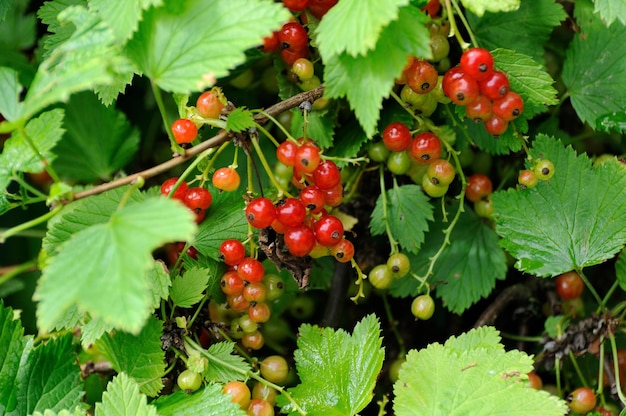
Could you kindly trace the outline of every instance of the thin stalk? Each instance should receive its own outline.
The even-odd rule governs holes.
[[[23,231],[43,223],[47,221],[53,217],[57,214],[63,209],[64,205],[59,205],[47,213],[41,216],[8,229],[0,233],[0,243],[4,243],[9,237],[16,235]]]
[[[617,393],[619,398],[623,405],[626,405],[626,397],[622,391],[622,388],[620,380],[620,371],[619,366],[618,351],[614,334],[609,330],[609,337],[611,345],[613,360],[615,379]]]
[[[384,167],[381,163],[379,171],[379,179],[381,192],[381,196],[383,215],[383,220],[385,224],[386,233],[391,247],[391,254],[398,253],[398,243],[393,236],[389,223],[388,204],[385,181],[384,178]]]
[[[164,129],[169,138],[172,150],[180,155],[184,155],[185,151],[176,141],[171,130],[171,122],[168,118],[163,99],[161,91],[154,81],[151,81],[150,85],[158,108],[163,122]]]
[[[251,141],[261,163],[274,187],[278,190],[278,196],[285,195],[291,198],[293,196],[279,184],[274,176],[273,172],[263,153],[258,141],[258,137],[252,137]]]
[[[28,271],[32,271],[37,269],[37,261],[36,259],[18,265],[12,266],[9,268],[7,267],[8,270],[4,273],[0,274],[0,286],[15,277],[23,273]]]
[[[569,357],[572,364],[579,379],[579,380],[584,387],[588,387],[589,385],[580,368],[574,355],[572,351],[569,351]]]
[[[602,300],[597,292],[583,272],[582,268],[577,270],[576,270],[587,287],[592,295],[594,297],[598,304],[601,308],[601,310],[605,310],[605,307]]]
[[[462,37],[456,24],[454,12],[450,0],[445,0],[444,2],[447,13],[449,17],[448,21],[450,22],[450,33],[456,37],[459,44],[464,51],[470,46]],[[456,2],[455,5],[456,7]]]
[[[461,10],[456,0],[452,0],[452,3],[457,13],[468,33],[470,37],[471,43],[476,47],[480,46],[479,45],[471,29],[469,24]],[[464,50],[467,48],[465,47],[462,49]],[[446,3],[448,3],[448,0],[446,0]]]
[[[398,329],[398,322],[394,319],[388,299],[386,293],[383,293],[382,299],[385,311],[389,324],[389,326],[398,344],[399,351],[398,355],[403,358],[406,354],[406,347],[404,339],[401,335]]]
[[[20,127],[18,130],[25,140],[31,149],[42,163],[44,168],[48,173],[55,183],[61,182],[61,181],[58,175],[41,152],[39,150],[35,144],[27,133],[25,127]]]

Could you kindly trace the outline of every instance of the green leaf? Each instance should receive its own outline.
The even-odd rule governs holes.
[[[110,180],[112,175],[128,163],[137,150],[139,141],[139,131],[132,127],[124,115],[113,107],[105,108],[91,91],[72,95],[65,110],[64,126],[67,132],[54,150],[58,156],[53,166],[59,174],[79,182],[91,182],[95,180]]]
[[[5,414],[13,410],[16,406],[16,396],[19,385],[17,382],[17,377],[23,352],[27,346],[27,339],[23,337],[24,330],[19,320],[14,318],[14,312],[11,308],[5,307],[3,299],[0,299],[0,414]],[[31,348],[33,344],[29,344]]]
[[[28,122],[23,132],[15,131],[11,137],[4,143],[4,147],[0,157],[0,189],[5,189],[10,181],[10,177],[14,171],[30,172],[34,173],[42,171],[44,167],[41,156],[51,163],[57,156],[52,150],[63,134],[62,124],[64,113],[62,109],[55,109],[44,113]],[[34,150],[31,144],[37,149]]]
[[[209,360],[209,364],[207,370],[203,373],[204,378],[210,382],[217,382],[226,383],[233,380],[241,380],[245,378],[244,374],[251,370],[250,364],[244,360],[242,356],[234,353],[234,348],[235,344],[232,342],[224,341],[212,344],[206,351],[205,355]]]
[[[18,79],[18,72],[11,68],[1,67],[0,70],[0,83],[3,87],[0,90],[0,114],[2,114],[6,120],[10,121],[14,120],[19,116],[21,103],[20,105],[19,99],[22,89]]]
[[[381,346],[380,325],[375,315],[370,314],[357,323],[351,336],[342,329],[322,328],[305,323],[299,328],[298,347],[294,354],[297,369],[301,384],[287,390],[304,411],[310,414],[343,415],[353,415],[358,413],[371,401],[377,377],[384,359],[384,350]],[[277,401],[282,413],[299,414],[289,402],[283,396],[278,396]]]
[[[592,128],[596,128],[596,119],[605,114],[622,111],[626,106],[626,96],[623,92],[626,87],[626,45],[619,40],[626,37],[626,26],[615,24],[607,28],[593,11],[591,2],[582,1],[577,3],[574,11],[576,19],[581,29],[575,36],[567,51],[562,73],[562,78],[568,89],[572,105],[583,122],[587,122]],[[590,65],[581,65],[580,62],[588,62]]]
[[[289,19],[289,12],[280,4],[258,0],[237,0],[208,2],[201,0],[189,0],[182,4],[175,0],[165,1],[166,7],[148,9],[144,14],[137,31],[127,45],[128,54],[142,72],[161,88],[168,91],[180,93],[187,93],[204,89],[214,84],[216,79],[228,75],[230,70],[245,61],[245,50],[262,44],[262,39]],[[173,4],[180,9],[175,13],[168,7]]]
[[[192,213],[179,202],[163,198],[151,198],[143,202],[128,205],[113,213],[107,223],[93,225],[74,234],[59,250],[44,269],[34,297],[40,301],[38,309],[38,320],[40,327],[44,330],[53,328],[58,320],[69,307],[77,305],[95,317],[102,317],[105,323],[114,324],[117,328],[138,334],[151,311],[152,296],[146,275],[152,263],[151,252],[162,244],[172,241],[185,241],[190,240],[196,227]],[[100,254],[93,258],[93,252]]]
[[[472,13],[467,13],[468,21],[480,46],[491,50],[499,48],[510,48],[513,44],[517,53],[530,56],[537,62],[543,62],[544,48],[543,46],[549,38],[555,26],[567,17],[562,5],[552,0],[521,1],[517,10],[506,13],[486,13],[480,18]],[[500,4],[495,2],[491,4]]]
[[[445,344],[431,343],[425,349],[409,351],[406,363],[401,366],[398,380],[394,385],[395,398],[393,406],[394,414],[398,416],[415,416],[441,414],[453,416],[468,415],[484,416],[499,415],[529,415],[562,416],[567,410],[566,403],[547,392],[531,388],[523,376],[533,369],[533,359],[525,353],[515,350],[506,352],[500,342],[496,329],[489,327],[482,327],[448,340]]]
[[[325,61],[330,56],[346,53],[351,56],[366,55],[370,50],[374,49],[383,30],[391,22],[398,18],[399,8],[408,4],[408,0],[343,0],[335,6],[331,8],[321,21],[315,32],[319,51]]]
[[[226,130],[230,132],[241,132],[255,126],[255,121],[252,114],[249,110],[244,107],[238,107],[229,114],[227,120],[226,126]]]
[[[616,274],[617,280],[622,290],[626,291],[626,254],[626,250],[623,249],[615,265]]]
[[[424,24],[427,19],[424,13],[412,7],[404,7],[399,10],[398,19],[393,21],[382,30],[375,49],[369,51],[366,55],[352,56],[345,52],[339,55],[322,56],[325,64],[324,71],[324,78],[326,86],[325,95],[330,98],[347,97],[350,105],[368,137],[374,136],[376,125],[382,105],[383,98],[388,96],[396,78],[400,75],[409,55],[428,57],[431,53],[429,43],[430,36]]]
[[[214,199],[212,204],[207,213],[206,219],[200,224],[199,229],[194,242],[194,247],[201,253],[215,260],[219,260],[219,247],[223,240],[230,238],[243,241],[247,238],[248,228],[248,224],[245,218],[243,200],[240,195],[235,192],[222,192],[220,193],[214,193]]]
[[[0,26],[0,48],[10,49],[16,51],[24,51],[33,48],[36,42],[37,28],[37,20],[34,13],[28,13],[29,5],[27,1],[12,1],[12,7],[4,20]]]
[[[477,217],[471,208],[466,206],[450,236],[450,244],[439,257],[429,281],[437,284],[436,294],[450,311],[459,314],[481,299],[489,295],[494,289],[496,280],[505,278],[507,268],[505,255],[494,231]],[[444,239],[443,231],[451,224],[443,221],[441,211],[437,209],[435,221],[426,235],[426,242],[416,257],[411,256],[411,270],[419,275],[424,275],[428,269],[430,259],[440,248]],[[391,294],[398,297],[415,296],[419,293],[419,282],[410,275],[394,282],[389,290]],[[456,203],[446,207],[448,211],[448,218],[456,212],[458,205]]]
[[[42,56],[44,59],[49,57],[52,51],[58,46],[69,39],[76,29],[76,26],[71,22],[61,22],[58,18],[60,13],[69,7],[75,5],[87,7],[87,0],[54,0],[45,2],[37,11],[37,17],[41,20],[42,24],[47,25],[48,34],[43,37],[43,52]]]
[[[465,117],[465,109],[459,106],[455,106],[455,110],[463,119],[462,124],[455,126],[457,137],[471,137],[478,148],[493,155],[502,155],[521,150],[522,146],[522,139],[515,134],[513,129],[510,126],[505,133],[500,135],[495,139],[493,135],[487,133],[483,124],[475,122]],[[516,123],[519,119],[512,122]]]
[[[502,246],[517,259],[516,266],[519,270],[539,276],[555,276],[565,272],[599,263],[614,256],[626,244],[626,195],[623,191],[626,186],[626,170],[615,160],[611,160],[594,168],[586,155],[577,156],[572,147],[564,148],[560,141],[540,134],[534,141],[531,154],[535,159],[550,159],[555,167],[554,176],[547,182],[542,181],[534,188],[522,190],[511,189],[493,193],[492,198],[495,210],[496,231],[502,238]]]
[[[87,348],[98,340],[107,332],[112,331],[116,327],[112,324],[107,323],[100,317],[92,318],[83,316],[86,314],[81,314],[77,310],[77,308],[71,308],[76,310],[76,314],[84,315],[80,317],[87,321],[80,324],[81,343],[84,348]],[[63,327],[72,327],[77,325],[66,325]]]
[[[131,0],[118,2],[105,0],[91,0],[89,4],[98,13],[102,20],[108,24],[112,29],[118,41],[123,42],[127,41],[138,28],[138,24],[142,17],[142,12],[151,7],[158,7],[162,5],[163,0]]]
[[[353,119],[339,127],[335,135],[338,139],[333,141],[333,146],[325,153],[328,155],[341,158],[352,158],[359,153],[362,146],[369,141],[367,136],[357,121]],[[337,160],[335,163],[340,167],[347,165],[346,161]]]
[[[192,268],[185,271],[183,275],[177,277],[172,280],[172,286],[170,292],[170,296],[175,305],[182,308],[188,308],[199,302],[203,296],[203,292],[207,289],[207,285],[210,277],[210,273],[208,270],[199,268]]]
[[[502,49],[497,49],[492,52],[497,68],[507,73],[512,91],[517,92],[524,100],[524,110],[520,119],[530,119],[536,115],[547,110],[546,105],[558,105],[557,90],[551,85],[555,82],[546,71],[530,57],[525,55],[520,54],[512,50]]]
[[[35,410],[40,411],[47,409],[57,411],[76,407],[81,403],[83,394],[83,387],[77,362],[71,333],[39,345],[31,351],[25,350],[28,355],[25,363],[23,357],[16,381],[17,389],[17,407],[14,414],[32,414]]]
[[[105,334],[96,345],[117,372],[124,372],[138,384],[140,391],[148,396],[156,396],[163,387],[162,378],[165,372],[165,353],[162,349],[160,340],[163,328],[163,323],[152,316],[147,321],[141,332],[135,335],[120,331],[113,334]]]
[[[88,415],[87,411],[82,409],[82,408],[77,406],[73,411],[70,411],[65,409],[58,412],[48,409],[42,412],[36,411],[33,414],[33,416],[86,416]]]
[[[311,112],[307,116],[308,124],[306,128],[307,136],[313,138],[322,149],[327,149],[333,147],[334,127],[334,119],[329,115],[327,110],[316,110]],[[303,133],[304,119],[302,112],[298,109],[292,109],[293,114],[291,122],[291,134],[295,137],[301,137]]]
[[[478,16],[482,16],[486,12],[509,12],[517,10],[520,6],[521,0],[502,0],[495,2],[491,0],[461,0],[461,3],[469,10]]]
[[[626,25],[626,4],[620,0],[594,0],[594,13],[599,14],[601,18],[604,22],[606,26],[610,26],[615,20],[619,20],[623,25]]]
[[[155,309],[159,306],[162,299],[165,300],[168,298],[171,284],[171,279],[167,267],[164,262],[160,260],[156,260],[153,264],[153,267],[149,269],[147,275],[152,294],[152,308]]]
[[[430,199],[424,193],[418,185],[406,185],[398,186],[394,183],[394,187],[386,191],[387,205],[387,212],[385,213],[383,194],[377,198],[375,207],[371,215],[370,230],[372,235],[380,235],[385,233],[388,225],[393,236],[399,243],[404,251],[411,253],[417,253],[424,241],[425,233],[429,229],[428,222],[433,220],[433,207],[430,203]]]
[[[125,74],[132,69],[128,60],[121,52],[121,46],[117,43],[111,29],[105,23],[101,22],[96,14],[89,11],[83,6],[68,6],[58,16],[59,22],[67,27],[75,26],[76,28],[68,38],[56,45],[47,58],[41,63],[24,100],[21,117],[26,120],[48,106],[57,102],[68,100],[71,94],[101,85],[108,85],[117,81],[121,73]]]
[[[170,395],[165,395],[160,397],[152,403],[156,406],[160,416],[194,416],[198,415],[215,416],[245,416],[246,412],[240,408],[238,404],[232,402],[232,397],[222,393],[222,385],[213,383],[192,394],[188,394],[183,391],[178,391]]]
[[[157,416],[157,412],[155,407],[147,403],[147,397],[141,393],[138,384],[124,373],[120,373],[108,384],[107,389],[103,394],[101,403],[96,403],[95,410],[95,416],[135,416],[139,415],[148,416]]]
[[[615,131],[619,133],[623,133],[626,132],[626,112],[613,112],[615,113],[606,114],[599,117],[596,121],[596,125],[597,129],[607,132]]]

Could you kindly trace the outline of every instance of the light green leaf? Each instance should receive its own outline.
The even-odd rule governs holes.
[[[280,4],[259,0],[237,0],[208,2],[201,0],[190,0],[176,6],[180,11],[174,14],[167,7],[153,8],[146,11],[137,31],[127,45],[128,54],[142,72],[164,90],[180,93],[186,93],[202,90],[214,84],[217,78],[227,76],[230,70],[245,61],[245,50],[261,44],[263,37],[280,28],[281,24],[289,19],[289,12]]]
[[[209,359],[209,365],[203,375],[205,379],[211,382],[217,382],[226,383],[233,380],[240,380],[244,379],[244,374],[251,369],[250,365],[244,360],[242,356],[234,353],[234,348],[235,344],[232,342],[225,341],[212,344],[206,351],[205,357]]]
[[[327,149],[333,146],[334,128],[334,120],[327,110],[316,110],[311,112],[307,116],[308,124],[306,128],[307,136],[315,139],[316,143],[323,149]],[[304,117],[302,113],[299,109],[292,109],[293,114],[291,122],[291,132],[294,137],[301,137],[303,133],[304,121]]]
[[[5,142],[3,150],[0,154],[0,189],[5,189],[9,182],[13,171],[31,172],[35,173],[43,170],[44,166],[41,157],[45,158],[50,163],[55,159],[56,155],[52,150],[61,137],[64,131],[62,127],[64,112],[60,109],[55,109],[41,114],[40,116],[29,121],[24,130],[24,134],[18,131],[14,132],[11,138]],[[36,149],[31,147],[30,142]]]
[[[461,3],[469,10],[478,16],[482,16],[486,12],[509,12],[514,11],[518,9],[520,5],[521,0],[500,0],[495,2],[491,0],[461,0]]]
[[[182,275],[177,277],[172,280],[172,286],[170,292],[170,296],[175,305],[182,308],[188,308],[199,302],[203,296],[203,292],[207,289],[207,285],[210,277],[210,273],[208,269],[195,268],[191,268]]]
[[[498,243],[498,238],[494,231],[477,217],[471,208],[466,206],[450,236],[450,244],[439,257],[429,281],[441,283],[437,285],[435,293],[449,310],[459,314],[481,299],[488,296],[493,290],[497,280],[505,278],[507,268],[505,255]],[[426,242],[416,257],[411,256],[411,270],[420,275],[426,274],[431,258],[441,247],[444,237],[443,231],[449,226],[449,222],[443,222],[441,212],[437,210],[435,219],[425,238]],[[391,294],[398,297],[415,296],[419,293],[419,282],[410,275],[394,282],[390,289]],[[455,204],[446,207],[449,216],[456,212],[459,205]]]
[[[510,48],[513,44],[517,53],[530,56],[537,62],[541,63],[544,59],[544,45],[549,38],[555,26],[567,17],[562,5],[553,0],[522,1],[517,10],[506,13],[486,13],[480,18],[472,13],[467,13],[467,18],[480,46],[491,50],[499,48]]]
[[[84,348],[87,348],[98,340],[107,332],[111,331],[116,328],[113,324],[107,323],[100,317],[93,318],[85,317],[83,312],[82,316],[87,322],[81,325],[80,324],[81,343]],[[77,314],[80,314],[76,308],[71,308],[76,311]]]
[[[27,119],[48,106],[60,101],[68,101],[70,94],[100,85],[108,85],[117,81],[120,73],[127,73],[131,67],[129,61],[121,52],[121,46],[117,44],[111,29],[105,24],[99,20],[99,17],[82,6],[68,6],[57,16],[61,23],[67,27],[75,26],[76,28],[68,38],[54,47],[47,58],[41,63],[24,100],[21,117]]]
[[[623,92],[626,87],[626,46],[620,39],[626,38],[626,26],[615,24],[607,28],[593,11],[591,2],[583,1],[577,3],[574,11],[576,19],[581,29],[575,36],[567,51],[566,57],[563,67],[562,78],[568,89],[572,105],[583,122],[589,123],[592,128],[596,128],[596,119],[605,114],[622,111],[626,106],[626,96]],[[581,62],[588,62],[590,65],[580,65]]]
[[[160,397],[152,403],[156,406],[160,416],[195,416],[199,415],[210,416],[245,416],[246,412],[240,408],[238,404],[232,402],[232,397],[222,393],[222,385],[211,383],[199,391],[192,394],[187,394],[183,391],[178,391],[170,395],[165,395]]]
[[[123,372],[133,379],[138,385],[142,393],[148,396],[156,396],[163,387],[162,378],[165,371],[165,353],[161,347],[160,339],[164,325],[152,315],[139,334],[135,335],[120,331],[113,334],[106,334],[96,343],[99,349],[117,372]]]
[[[142,12],[150,7],[158,7],[162,5],[163,0],[135,0],[119,1],[97,0],[90,0],[89,5],[98,13],[102,20],[108,24],[112,29],[119,42],[126,42],[138,28],[138,24],[141,19]]]
[[[429,229],[428,222],[433,220],[433,207],[430,203],[430,199],[424,193],[418,185],[406,185],[398,186],[394,183],[394,187],[386,191],[387,212],[385,217],[384,200],[381,194],[377,199],[375,207],[371,215],[370,230],[372,235],[380,235],[385,233],[388,225],[394,238],[399,242],[403,250],[409,253],[417,253],[424,241],[425,233]]]
[[[58,412],[48,409],[42,412],[36,411],[33,414],[33,416],[86,416],[88,415],[87,411],[82,409],[82,408],[78,406],[72,411],[64,409]]]
[[[196,228],[192,212],[178,202],[164,198],[152,198],[142,202],[125,206],[112,214],[108,222],[94,225],[77,232],[63,245],[45,268],[34,297],[40,301],[38,309],[38,322],[43,330],[54,328],[57,320],[70,307],[77,304],[81,309],[90,313],[92,317],[102,317],[105,323],[114,324],[117,328],[138,334],[151,311],[152,296],[146,275],[152,263],[151,251],[167,242],[190,240]],[[100,253],[95,259],[90,253]]]
[[[600,15],[606,26],[610,26],[615,20],[619,20],[623,25],[626,25],[626,3],[620,0],[594,0],[594,12]]]
[[[482,327],[470,331],[446,342],[443,346],[438,343],[431,343],[425,349],[409,351],[406,363],[401,367],[398,381],[394,385],[395,398],[393,408],[395,416],[428,416],[438,414],[454,416],[469,415],[483,416],[502,415],[529,415],[562,416],[568,410],[565,402],[545,391],[536,390],[530,387],[524,375],[532,370],[533,359],[525,353],[515,350],[506,352],[498,340],[497,331],[490,327]]]
[[[366,55],[370,50],[374,49],[383,30],[388,24],[398,18],[399,8],[408,4],[408,0],[343,0],[331,8],[321,21],[315,32],[319,51],[325,61],[332,56],[346,53],[351,56]]]
[[[617,280],[622,290],[626,291],[626,253],[626,249],[623,249],[615,265],[616,274]]]
[[[139,415],[146,416],[157,416],[157,412],[155,407],[147,403],[147,397],[141,393],[138,384],[124,373],[120,373],[107,385],[107,391],[103,393],[102,402],[96,403],[95,410],[95,416],[135,416]]]
[[[18,77],[18,73],[14,69],[5,67],[0,67],[0,83],[3,87],[0,90],[0,114],[2,114],[6,120],[11,121],[15,120],[18,116],[20,112],[20,106],[19,97],[22,90],[22,87],[19,82]]]
[[[37,11],[37,17],[41,20],[42,24],[47,25],[48,34],[43,37],[43,59],[48,58],[50,54],[56,47],[69,39],[76,27],[72,22],[62,22],[58,19],[58,15],[64,10],[71,6],[77,5],[87,7],[87,0],[54,0],[45,2]]]
[[[366,55],[352,56],[346,53],[324,57],[324,78],[326,86],[325,95],[330,98],[346,97],[356,116],[368,137],[374,135],[382,104],[383,98],[388,96],[395,80],[400,74],[405,65],[409,54],[425,57],[430,56],[429,35],[424,23],[427,19],[425,14],[412,7],[404,7],[399,10],[399,17],[384,28],[374,49],[369,51]]]
[[[546,105],[558,105],[557,90],[551,85],[555,82],[546,71],[530,57],[525,55],[519,54],[512,50],[502,49],[497,49],[492,52],[497,68],[507,73],[511,87],[511,90],[517,92],[524,100],[524,110],[520,119],[529,119],[542,112],[546,111]]]
[[[3,299],[0,299],[0,414],[5,414],[11,411],[17,406],[16,399],[17,390],[19,386],[17,377],[21,362],[22,355],[27,345],[27,339],[23,337],[24,330],[19,320],[14,318],[14,312],[11,308],[5,307]]]
[[[373,391],[384,357],[384,350],[381,346],[380,325],[375,315],[368,315],[357,323],[351,336],[342,329],[323,328],[306,324],[299,327],[298,348],[294,354],[297,369],[301,384],[287,390],[302,409],[309,414],[342,415],[354,415],[361,411],[373,399]],[[283,413],[298,414],[293,405],[282,396],[278,396],[277,401]]]
[[[139,133],[137,129],[132,127],[124,115],[113,107],[105,108],[91,91],[73,95],[65,109],[64,126],[66,130],[65,134],[54,150],[58,156],[53,166],[59,174],[79,182],[90,182],[96,180],[110,180],[112,175],[128,163],[137,150],[139,141]]]
[[[249,110],[244,107],[238,107],[228,115],[226,126],[226,130],[232,132],[241,132],[255,126],[255,121],[252,114]]]
[[[200,224],[199,229],[194,242],[194,247],[201,253],[215,260],[219,260],[219,247],[223,240],[230,238],[243,241],[247,238],[248,228],[248,224],[245,218],[244,209],[245,208],[243,200],[240,195],[235,192],[223,192],[214,194],[213,202],[206,214],[206,219]]]
[[[171,279],[167,270],[167,268],[163,261],[157,260],[153,262],[153,267],[149,269],[147,275],[152,295],[152,308],[156,309],[159,306],[162,299],[164,300],[168,298],[171,284]]]
[[[560,141],[540,134],[534,141],[531,154],[535,159],[550,159],[555,167],[554,176],[547,182],[542,181],[534,188],[522,190],[511,189],[493,193],[492,198],[495,210],[496,231],[502,238],[502,246],[517,259],[516,267],[522,271],[543,277],[552,276],[599,263],[614,256],[626,244],[626,195],[623,191],[626,187],[626,170],[615,160],[604,163],[594,169],[590,160],[585,154],[577,156],[572,147],[564,148]]]

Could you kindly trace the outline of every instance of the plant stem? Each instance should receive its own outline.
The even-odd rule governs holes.
[[[582,268],[579,269],[575,271],[580,275],[580,276],[591,293],[593,297],[594,297],[598,304],[602,309],[600,310],[604,310],[605,308],[602,300],[595,289],[587,278],[583,272]]]
[[[182,156],[185,154],[185,150],[179,146],[175,139],[171,130],[171,121],[170,121],[166,111],[161,91],[154,81],[150,82],[151,87],[157,106],[159,110],[165,131],[168,136],[171,145],[172,151]]]
[[[462,50],[466,50],[469,46],[469,45],[462,37],[456,24],[454,10],[453,12],[451,1],[449,0],[444,1],[445,6],[448,16],[448,20],[450,23],[450,30],[451,34],[455,36],[458,42],[462,49]],[[458,8],[455,1],[454,5]]]
[[[22,136],[36,156],[42,163],[44,168],[48,173],[53,180],[53,181],[57,183],[61,181],[58,175],[41,152],[39,150],[35,144],[27,133],[25,127],[21,127],[17,130]]]
[[[622,405],[626,405],[626,398],[623,393],[621,384],[620,379],[620,371],[619,366],[618,351],[616,343],[615,337],[612,331],[609,331],[609,337],[611,345],[613,360],[615,379],[617,393],[619,398],[622,403]]]
[[[273,171],[269,165],[262,151],[258,142],[258,136],[251,138],[251,141],[261,163],[274,187],[278,190],[278,196],[286,195],[288,197],[294,197],[279,184],[274,176]]]
[[[15,277],[25,272],[37,270],[37,261],[36,259],[24,263],[8,267],[3,267],[0,271],[0,286]]]
[[[389,224],[388,205],[387,194],[385,182],[384,177],[384,167],[381,163],[379,171],[379,177],[381,193],[381,197],[383,214],[383,220],[385,224],[386,233],[391,247],[391,254],[398,253],[398,242],[394,238]]]
[[[59,205],[47,213],[41,216],[8,229],[0,233],[0,243],[4,243],[6,239],[19,233],[30,228],[43,223],[47,221],[53,217],[57,214],[63,209],[64,205]]]
[[[401,335],[398,329],[398,320],[394,319],[388,299],[387,294],[383,292],[382,298],[385,311],[389,325],[389,327],[394,335],[398,344],[399,351],[398,356],[403,358],[406,354],[406,347],[404,339]]]

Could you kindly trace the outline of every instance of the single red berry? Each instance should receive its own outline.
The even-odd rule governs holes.
[[[509,122],[494,114],[484,122],[485,130],[490,134],[494,136],[498,136],[505,133],[508,128]]]
[[[244,298],[242,293],[231,295],[226,295],[226,301],[230,309],[236,312],[243,313],[247,311],[250,306],[250,302],[249,302]]]
[[[260,302],[264,302],[267,297],[267,289],[265,285],[261,282],[257,282],[253,283],[247,283],[244,287],[242,293],[245,299],[251,303]]]
[[[349,240],[344,238],[335,245],[330,248],[330,252],[333,257],[338,261],[342,263],[350,262],[352,260],[355,251],[353,243]]]
[[[493,71],[494,61],[493,57],[489,51],[483,48],[470,48],[463,53],[460,59],[460,65],[464,72],[471,76],[473,78],[478,81],[486,79],[490,72]]]
[[[214,186],[218,189],[228,192],[234,191],[239,187],[241,179],[236,169],[229,167],[224,167],[216,170],[212,177],[212,182]]]
[[[183,201],[187,207],[194,211],[199,210],[203,211],[207,209],[211,206],[212,202],[212,197],[211,193],[207,189],[199,187],[189,188],[186,193]]]
[[[293,12],[297,12],[305,10],[308,6],[309,4],[309,0],[282,0],[283,3],[286,8]]]
[[[290,74],[291,74],[296,82],[300,83],[313,79],[314,73],[314,64],[309,60],[305,58],[300,58],[293,63]]]
[[[309,59],[309,51],[307,47],[302,49],[295,50],[289,49],[281,49],[280,54],[282,59],[289,68],[299,59]]]
[[[189,119],[185,118],[182,118],[175,120],[171,127],[171,130],[175,140],[179,144],[190,143],[196,138],[198,133],[198,129],[194,122]]]
[[[337,4],[338,0],[309,0],[309,10],[314,17],[321,19],[333,6]]]
[[[436,16],[441,8],[441,5],[439,0],[429,0],[426,6],[422,7],[420,10],[424,11],[431,17],[432,17]]]
[[[326,247],[330,247],[335,245],[340,242],[343,237],[344,231],[343,223],[336,217],[332,215],[325,215],[315,222],[313,226],[316,240],[322,245]]]
[[[264,268],[261,262],[251,257],[246,257],[237,265],[237,273],[241,279],[245,282],[253,283],[260,282],[264,276],[265,272]]]
[[[264,302],[253,302],[248,309],[248,315],[253,322],[262,323],[267,322],[270,318],[271,314],[271,310],[268,304]]]
[[[247,220],[254,228],[258,228],[260,229],[269,227],[276,218],[276,213],[274,205],[268,198],[260,197],[250,201],[247,206],[245,212]]]
[[[331,188],[322,190],[325,194],[325,205],[332,207],[336,207],[340,205],[343,201],[343,187],[340,183],[335,186]]]
[[[486,78],[478,82],[480,93],[489,99],[495,101],[505,96],[509,90],[510,87],[507,75],[500,71],[492,70]]]
[[[430,132],[424,132],[415,136],[408,150],[408,156],[417,163],[424,165],[433,163],[436,160],[440,158],[442,147],[440,139],[434,134]]]
[[[202,117],[215,119],[219,118],[222,111],[226,104],[226,100],[220,88],[214,88],[201,94],[196,101],[196,108]]]
[[[585,414],[593,410],[596,405],[597,398],[594,392],[591,388],[587,387],[579,387],[573,391],[567,396],[566,400],[572,412],[576,414]]]
[[[313,172],[313,181],[315,185],[319,188],[323,190],[332,188],[339,184],[341,180],[341,173],[339,169],[335,163],[330,160],[326,160],[321,162]],[[410,132],[409,135],[410,138]]]
[[[230,381],[223,386],[222,393],[224,394],[228,394],[232,396],[232,402],[238,404],[241,409],[246,409],[249,405],[251,398],[251,392],[245,382],[239,381]]]
[[[579,298],[582,294],[584,290],[584,283],[582,279],[578,273],[574,271],[569,272],[565,273],[558,276],[555,281],[557,294],[564,300],[570,300]]]
[[[245,248],[242,242],[238,240],[234,239],[228,239],[223,241],[220,245],[219,250],[219,256],[222,261],[228,265],[237,265],[244,259],[245,255]]]
[[[468,104],[465,108],[467,117],[476,122],[483,122],[487,120],[491,117],[493,113],[492,108],[492,101],[480,94],[472,103]]]
[[[476,100],[479,95],[479,89],[478,84],[475,79],[468,75],[465,74],[449,82],[444,90],[447,96],[457,105],[465,106],[470,104]]]
[[[301,224],[294,227],[291,227],[286,230],[284,234],[284,242],[289,251],[293,256],[302,257],[308,255],[315,245],[316,239],[314,232],[311,228],[303,224]]]
[[[311,173],[318,167],[321,162],[321,157],[319,152],[319,148],[315,144],[306,143],[299,147],[296,152],[294,162],[294,169],[302,173]]]
[[[276,206],[276,219],[287,227],[293,227],[302,223],[306,216],[306,207],[298,198],[287,198],[280,201]]]
[[[438,78],[438,73],[434,66],[425,60],[415,59],[412,64],[405,73],[406,82],[413,91],[419,94],[426,94],[433,90],[437,84]]]
[[[526,169],[519,172],[518,179],[519,186],[523,189],[532,188],[536,186],[539,180],[537,176],[531,169]]]
[[[278,31],[273,31],[272,34],[264,38],[263,39],[263,44],[261,47],[261,51],[269,53],[278,51],[280,46],[279,35]]]
[[[246,414],[250,416],[273,416],[275,413],[273,407],[270,403],[263,399],[252,399],[249,404],[246,410]],[[256,349],[251,347],[249,348]]]
[[[319,213],[323,209],[325,202],[325,193],[317,185],[311,185],[304,188],[300,191],[299,198],[301,201],[310,212],[315,214]]]
[[[461,78],[466,75],[460,66],[456,66],[451,68],[446,72],[442,78],[441,85],[443,91],[446,96],[449,96],[449,92],[448,89],[451,83],[456,80]]]
[[[258,350],[262,348],[264,344],[264,338],[261,332],[257,330],[251,333],[244,334],[241,340],[242,345],[247,348],[254,350]],[[249,411],[253,407],[253,403],[258,399],[253,399],[248,407]]]
[[[443,186],[448,186],[453,180],[455,176],[455,169],[453,165],[448,161],[444,159],[438,159],[428,166],[426,174],[431,182],[436,185]]]
[[[410,146],[412,139],[411,133],[407,125],[401,122],[392,122],[383,130],[382,137],[385,147],[391,151],[396,152],[404,151]]]
[[[515,119],[522,114],[524,107],[524,103],[522,98],[516,92],[509,91],[505,96],[493,102],[493,113],[506,121],[510,121]]]
[[[235,271],[227,271],[221,278],[220,283],[221,289],[223,293],[229,296],[233,296],[238,295],[243,293],[244,286],[244,282]]]
[[[167,197],[170,193],[179,178],[177,177],[172,177],[163,182],[160,190],[162,195]],[[172,198],[178,200],[183,201],[188,190],[189,189],[187,183],[182,181],[172,196]]]
[[[300,24],[296,22],[288,22],[281,28],[278,35],[280,44],[280,48],[284,50],[288,49],[292,51],[299,51],[307,48],[308,36],[306,29]]]
[[[466,197],[472,202],[476,202],[480,200],[485,199],[493,192],[493,186],[491,180],[484,174],[477,173],[472,175],[467,178]]]
[[[276,150],[276,155],[278,160],[285,165],[289,166],[293,166],[295,161],[295,156],[299,146],[294,142],[290,140],[286,140],[279,145]]]

